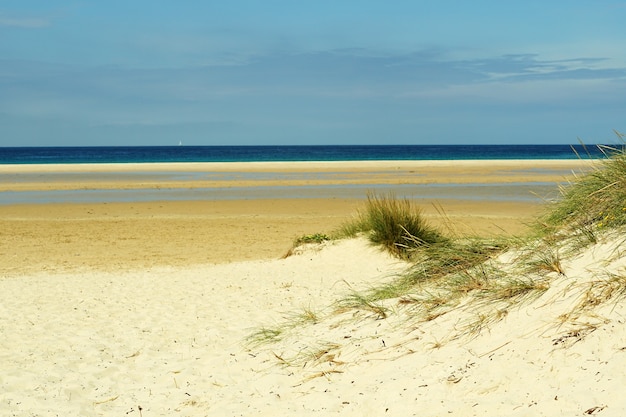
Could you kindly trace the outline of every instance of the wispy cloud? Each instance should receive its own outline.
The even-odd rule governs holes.
[[[538,55],[532,54],[508,55],[488,59],[469,61],[468,64],[485,74],[493,81],[505,81],[552,80],[593,79],[617,79],[626,77],[626,68],[617,66],[611,67],[608,59],[602,58],[589,58],[581,57],[568,59],[552,60],[540,59]]]
[[[230,66],[212,65],[173,69],[128,69],[111,67],[85,68],[46,65],[33,62],[1,61],[0,82],[9,93],[0,101],[0,105],[12,106],[17,96],[78,97],[93,100],[148,106],[166,103],[186,103],[190,105],[227,100],[261,100],[265,97],[289,99],[296,103],[319,98],[352,100],[433,97],[453,99],[456,93],[460,100],[470,96],[496,100],[500,95],[505,103],[517,99],[525,101],[534,96],[539,101],[566,87],[572,91],[566,95],[571,97],[576,91],[588,93],[590,89],[598,88],[604,93],[610,84],[626,85],[626,69],[617,65],[613,67],[605,59],[577,57],[561,60],[540,59],[537,55],[532,54],[458,60],[446,59],[444,54],[432,50],[398,55],[369,54],[364,51],[341,51],[301,54],[278,54],[259,56],[239,65]]]
[[[11,27],[27,29],[33,29],[42,28],[50,25],[50,20],[43,18],[34,18],[14,17],[6,16],[0,13],[0,27]]]
[[[480,131],[476,124],[481,117],[491,120],[496,113],[504,120],[541,121],[553,116],[552,125],[571,124],[573,137],[586,134],[579,122],[591,118],[612,127],[616,113],[626,105],[626,69],[608,59],[579,57],[563,59],[545,59],[536,54],[510,55],[455,59],[444,51],[428,50],[407,54],[377,53],[366,50],[337,50],[314,53],[256,55],[237,65],[216,64],[183,68],[157,68],[89,67],[45,64],[41,62],[0,60],[0,112],[20,120],[60,120],[95,129],[106,128],[100,136],[119,130],[140,138],[164,135],[173,139],[177,132],[209,132],[218,139],[236,137],[242,142],[254,131],[263,131],[269,139],[287,141],[292,134],[312,142],[320,136],[336,138],[349,131],[358,131],[359,140],[385,131],[389,126],[408,127],[403,133],[409,141],[410,132],[428,126],[438,133],[454,119],[462,126]],[[22,125],[31,126],[38,124],[31,121]]]

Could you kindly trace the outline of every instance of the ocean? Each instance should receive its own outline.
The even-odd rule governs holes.
[[[133,163],[300,161],[423,160],[573,159],[603,157],[598,146],[537,145],[347,145],[343,146],[195,146],[147,147],[0,147],[0,164],[16,165],[40,164]],[[15,204],[77,202],[120,202],[192,200],[220,200],[286,198],[364,198],[371,189],[392,192],[400,197],[441,198],[452,198],[470,200],[535,201],[541,198],[553,198],[559,191],[556,183],[527,183],[485,184],[409,184],[391,185],[371,184],[231,187],[194,189],[174,188],[116,190],[94,189],[66,190],[0,191],[0,205]],[[215,173],[159,172],[143,172],[141,177],[148,183],[161,180],[175,181],[200,175],[203,178],[210,178]],[[29,180],[40,174],[23,174],[19,175],[0,174],[0,183]],[[57,177],[70,178],[74,174],[60,173],[48,173],[45,177],[53,182]],[[253,173],[254,179],[281,177],[279,173]],[[298,175],[313,179],[323,177],[325,173],[307,172]],[[97,174],[103,177],[120,175],[119,172]],[[84,179],[93,174],[80,173],[75,175]],[[247,173],[239,173],[232,178],[245,178]],[[221,174],[219,178],[227,182],[229,177]]]
[[[116,147],[0,147],[0,164],[72,164],[95,163],[204,162],[248,162],[271,161],[348,161],[371,160],[464,160],[527,159],[567,159],[604,157],[598,146],[566,145],[334,145],[330,146],[320,145],[318,146],[228,146]]]

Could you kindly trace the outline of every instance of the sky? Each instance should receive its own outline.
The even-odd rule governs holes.
[[[612,143],[617,139],[612,130],[626,131],[626,1],[614,0],[462,0],[314,0],[107,0],[0,0],[0,146],[189,145],[475,144]]]

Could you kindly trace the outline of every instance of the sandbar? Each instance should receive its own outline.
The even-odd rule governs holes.
[[[577,171],[585,170],[594,165],[594,160],[491,160],[487,161],[470,160],[466,161],[375,161],[319,162],[173,163],[118,164],[82,164],[0,165],[0,191],[98,189],[194,188],[268,186],[294,186],[332,184],[383,184],[494,183],[557,182]]]
[[[330,234],[362,209],[367,192],[388,192],[394,186],[408,187],[410,198],[414,199],[429,221],[448,232],[490,235],[523,233],[531,221],[543,209],[546,187],[556,194],[559,185],[571,180],[575,173],[590,168],[590,161],[562,160],[508,161],[373,161],[351,162],[153,164],[39,165],[0,165],[0,189],[9,194],[67,191],[80,195],[88,190],[130,190],[130,201],[67,201],[44,204],[0,204],[0,250],[4,255],[0,263],[0,274],[12,276],[30,272],[91,269],[120,271],[159,266],[181,266],[279,258],[289,250],[294,240],[303,235],[318,233]],[[189,193],[186,199],[162,199],[158,193],[151,201],[132,201],[135,196],[165,188]],[[195,193],[207,185],[232,194],[233,198],[226,199],[213,198],[211,192],[197,200]],[[416,187],[442,184],[425,198]],[[506,196],[521,194],[526,198],[515,202]],[[250,190],[266,190],[254,199]],[[296,193],[304,191],[310,193],[295,199]]]

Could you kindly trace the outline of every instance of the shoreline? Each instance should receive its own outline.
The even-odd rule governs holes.
[[[460,161],[448,160],[444,161],[371,161],[349,162],[278,162],[142,164],[108,164],[28,165],[22,166],[0,165],[0,191],[13,191],[107,189],[224,188],[270,186],[284,186],[303,187],[315,185],[372,185],[439,184],[548,183],[561,183],[575,172],[590,170],[597,161],[573,160],[522,160]]]
[[[523,234],[536,215],[543,209],[546,197],[558,192],[559,185],[573,177],[571,170],[587,169],[589,162],[574,160],[545,161],[527,160],[520,161],[503,160],[487,164],[483,161],[373,161],[341,163],[304,163],[158,164],[171,170],[152,174],[155,165],[123,165],[127,173],[115,172],[121,165],[89,166],[103,171],[91,173],[83,166],[68,166],[76,172],[62,172],[63,166],[40,166],[31,172],[9,174],[0,170],[0,198],[24,198],[28,194],[45,200],[36,203],[0,204],[0,252],[4,254],[0,264],[0,274],[16,275],[42,270],[104,269],[117,271],[155,266],[183,266],[260,259],[275,259],[285,254],[295,239],[305,234],[330,233],[355,215],[366,199],[367,192],[396,191],[398,197],[414,199],[430,222],[439,227],[452,229],[454,233],[491,236]],[[45,195],[59,195],[59,202],[46,202]],[[520,202],[511,198],[522,194],[528,198]],[[128,200],[116,201],[111,195],[122,195]],[[94,194],[103,195],[102,200],[90,201]],[[192,175],[177,176],[182,168]],[[133,169],[149,170],[146,175]]]
[[[445,160],[367,160],[345,161],[266,161],[244,162],[175,162],[97,163],[36,164],[0,164],[0,173],[48,172],[60,170],[71,172],[105,172],[117,169],[121,171],[177,171],[182,169],[191,171],[211,169],[220,170],[239,170],[243,168],[255,170],[280,169],[290,170],[304,168],[326,169],[343,168],[355,169],[360,168],[369,169],[373,167],[398,168],[403,168],[419,166],[426,167],[447,167],[452,164],[466,166],[488,165],[499,166],[531,166],[554,167],[585,167],[602,159],[477,159],[459,160],[447,159]]]

